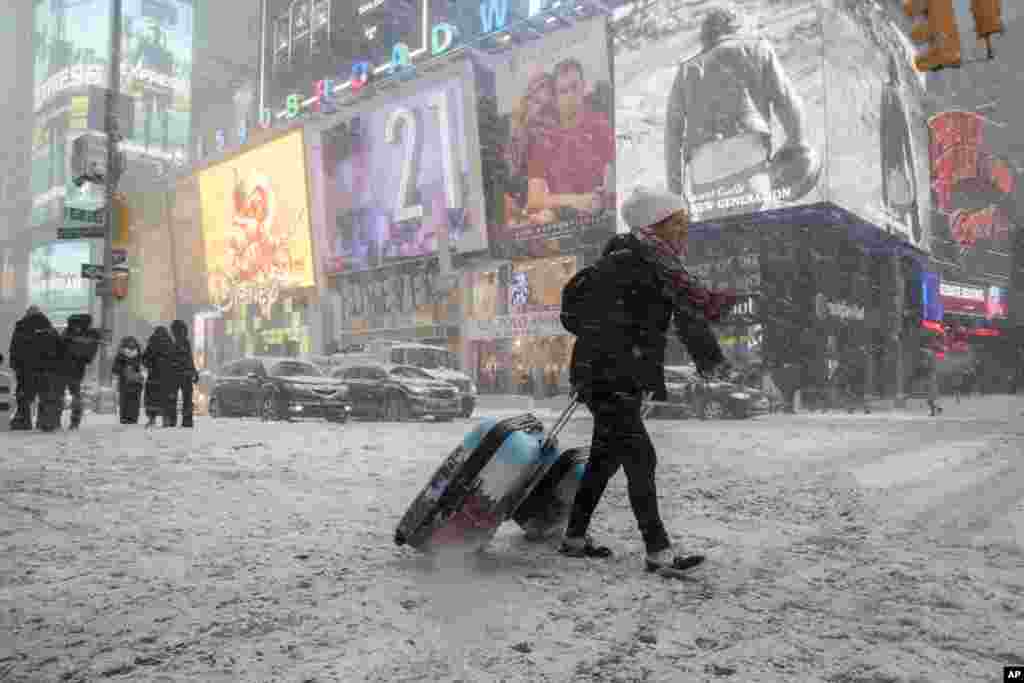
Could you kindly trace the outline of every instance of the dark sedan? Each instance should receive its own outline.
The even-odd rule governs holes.
[[[714,380],[704,381],[692,366],[670,366],[665,368],[668,402],[651,402],[649,417],[696,417],[702,419],[747,418],[768,413],[770,409],[770,400],[765,393],[757,389],[730,382]]]
[[[425,371],[414,366],[379,363],[363,363],[333,370],[332,375],[345,381],[350,387],[354,416],[372,419],[401,420],[431,416],[438,420],[448,421],[463,414],[459,397],[458,388],[447,382],[438,380]]]
[[[298,418],[321,418],[340,423],[346,422],[350,414],[349,389],[345,382],[329,377],[311,363],[291,358],[257,358],[244,359],[228,364],[217,377],[210,395],[208,411],[212,417],[231,416],[259,416],[268,421],[287,420]]]

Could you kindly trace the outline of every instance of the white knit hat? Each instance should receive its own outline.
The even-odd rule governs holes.
[[[624,203],[621,209],[622,218],[632,230],[637,230],[654,225],[681,211],[688,211],[688,203],[682,196],[672,193],[660,191],[652,191],[642,187],[637,187],[632,195]]]

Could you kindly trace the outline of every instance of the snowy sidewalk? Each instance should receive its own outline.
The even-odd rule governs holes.
[[[256,420],[198,420],[196,430],[125,428],[108,416],[88,416],[80,433],[0,435],[0,676],[3,681],[303,682],[318,681],[712,681],[992,681],[1024,654],[1024,549],[1024,467],[1019,423],[995,420],[1022,407],[1019,402],[1000,411],[987,405],[990,420],[856,420],[779,416],[738,422],[652,421],[649,427],[659,452],[659,505],[678,545],[708,554],[707,568],[690,582],[669,582],[642,572],[640,544],[621,475],[614,478],[594,520],[593,534],[618,552],[610,562],[574,560],[557,555],[555,543],[527,544],[514,524],[507,524],[479,561],[432,567],[414,552],[393,546],[393,528],[408,503],[465,431],[469,423],[266,424]],[[587,443],[591,424],[574,420],[561,443]]]

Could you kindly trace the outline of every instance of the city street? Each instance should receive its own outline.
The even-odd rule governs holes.
[[[511,522],[473,565],[433,565],[391,539],[402,510],[471,423],[266,424],[257,420],[199,419],[193,431],[120,426],[112,416],[89,415],[77,434],[0,433],[0,610],[0,681],[688,681],[983,682],[1001,680],[1003,665],[1024,662],[1024,399],[1004,396],[946,402],[942,418],[929,418],[919,402],[907,411],[868,415],[774,415],[750,421],[652,421],[649,426],[659,452],[659,490],[663,514],[679,548],[707,553],[707,567],[685,583],[643,573],[641,547],[620,474],[613,480],[597,514],[593,534],[618,552],[612,561],[567,559],[557,554],[555,542],[529,545]],[[585,416],[571,422],[561,446],[588,443],[591,421]]]

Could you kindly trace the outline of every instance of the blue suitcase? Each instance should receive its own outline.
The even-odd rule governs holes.
[[[482,548],[491,540],[501,524],[509,519],[558,458],[557,435],[568,421],[578,404],[574,399],[548,433],[534,415],[528,414],[501,420],[483,419],[447,457],[411,504],[398,524],[394,539],[397,546],[407,545],[428,553],[442,546],[458,546],[470,550]]]
[[[556,533],[564,532],[573,503],[586,469],[589,459],[589,447],[567,449],[563,452],[541,480],[513,514],[513,520],[526,531],[527,537],[533,540],[540,540]]]

